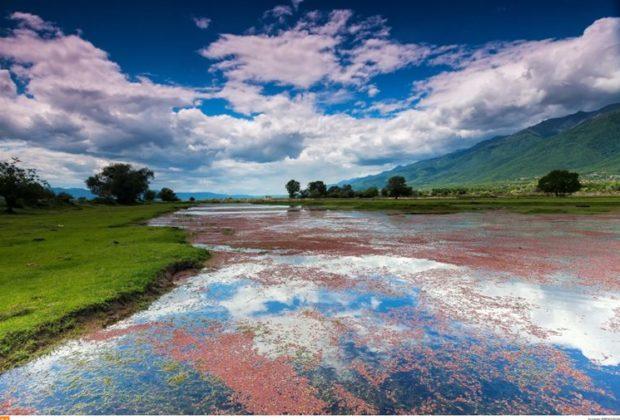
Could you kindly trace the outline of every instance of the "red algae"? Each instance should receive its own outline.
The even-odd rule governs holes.
[[[85,338],[92,341],[103,341],[127,335],[133,333],[146,330],[154,326],[154,324],[137,324],[122,328],[108,329],[104,329],[88,334]]]
[[[375,415],[379,414],[378,410],[374,406],[370,404],[346,390],[341,384],[335,384],[332,389],[338,400],[347,410],[349,414],[358,415]]]
[[[27,416],[36,414],[36,410],[30,408],[26,408],[15,405],[15,400],[9,399],[4,401],[0,401],[0,415],[12,415],[19,416],[17,415]]]
[[[357,307],[351,312],[324,313],[307,307],[316,301],[304,302],[301,309],[291,309],[292,296],[283,299],[286,316],[298,316],[296,310],[328,327],[319,334],[331,334],[321,345],[343,349],[344,342],[368,357],[338,360],[339,371],[353,372],[369,391],[390,401],[398,414],[483,413],[522,414],[539,413],[584,414],[609,412],[587,395],[604,395],[587,374],[575,367],[570,356],[550,343],[562,332],[532,318],[538,302],[530,297],[552,286],[593,296],[602,291],[620,291],[620,249],[616,234],[605,227],[617,217],[529,216],[494,213],[419,216],[362,214],[352,217],[336,212],[299,212],[278,216],[208,216],[185,225],[195,232],[195,242],[230,246],[234,250],[222,252],[222,264],[260,264],[265,268],[245,275],[256,285],[257,299],[263,289],[270,300],[292,282],[335,294],[337,302],[348,293],[369,293],[379,303],[383,297],[415,296],[415,303],[381,313],[376,307]],[[255,351],[256,337],[250,333],[228,332],[208,339],[176,336],[170,354],[177,360],[190,362],[200,371],[220,378],[235,394],[235,400],[254,413],[316,413],[326,411],[329,406],[317,397],[318,391],[292,367],[295,362],[290,356],[267,357]],[[378,413],[376,407],[337,384],[330,385],[340,407],[356,414]],[[483,385],[497,382],[509,383],[516,390],[510,398],[499,396],[489,399]],[[305,376],[325,363],[324,352],[334,356],[333,349],[324,348],[302,367]],[[411,259],[411,271],[374,262],[377,256]],[[406,390],[397,387],[396,377],[407,378],[421,395],[408,397],[408,406],[400,399]],[[276,332],[273,344],[301,352],[306,349]],[[601,328],[614,332],[620,327],[618,308],[614,316]],[[257,258],[243,249],[261,249],[265,254]],[[342,258],[339,266],[330,271],[331,258]],[[366,270],[355,266],[357,261],[371,262]],[[260,321],[247,324],[259,329]],[[284,255],[294,257],[289,260],[276,258]],[[519,283],[514,290],[509,287],[514,281]],[[428,261],[447,264],[427,265]]]
[[[234,399],[253,414],[319,414],[326,411],[327,403],[317,397],[317,390],[312,387],[307,379],[298,375],[286,357],[279,357],[273,360],[258,354],[253,347],[253,335],[249,333],[227,333],[208,340],[202,341],[182,330],[174,330],[171,342],[166,350],[168,355],[178,361],[191,362],[200,372],[212,375],[218,378],[235,393]]]

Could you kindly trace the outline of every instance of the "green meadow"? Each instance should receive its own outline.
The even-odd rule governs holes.
[[[118,206],[89,205],[40,210],[23,210],[15,215],[0,214],[0,333],[0,371],[31,356],[92,319],[124,306],[146,303],[145,295],[157,295],[156,284],[166,270],[197,266],[207,255],[206,251],[193,247],[188,243],[185,232],[174,228],[148,227],[144,221],[183,206],[178,204],[148,204],[150,205]]]

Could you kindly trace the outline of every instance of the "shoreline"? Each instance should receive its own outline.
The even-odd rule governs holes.
[[[402,197],[398,199],[388,198],[350,198],[346,199],[334,198],[314,198],[298,199],[279,198],[246,200],[250,203],[268,205],[294,205],[311,208],[334,210],[387,211],[394,211],[409,214],[448,214],[468,212],[479,212],[501,210],[524,214],[560,214],[589,215],[616,212],[620,212],[620,196],[605,196],[587,197],[583,196],[565,197],[548,197],[497,197],[493,198],[483,197]]]
[[[0,342],[0,375],[29,362],[52,351],[60,345],[69,340],[78,338],[122,320],[146,308],[157,299],[174,288],[186,277],[197,273],[202,269],[212,256],[210,252],[206,251],[201,257],[190,259],[181,259],[170,264],[163,266],[145,285],[143,290],[137,291],[121,292],[116,296],[103,302],[94,303],[69,313],[56,320],[43,324],[33,331],[18,331],[7,334]],[[187,246],[193,247],[189,231],[183,230]],[[145,220],[136,220],[131,224],[138,224],[146,227]],[[153,216],[157,217],[168,212],[164,212]],[[179,210],[175,208],[171,212]]]

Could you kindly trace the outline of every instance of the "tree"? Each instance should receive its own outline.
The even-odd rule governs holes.
[[[195,197],[191,196],[190,195],[189,200],[190,202],[194,202],[196,201]]]
[[[377,187],[369,187],[368,189],[361,191],[358,192],[358,196],[362,198],[373,198],[378,196],[379,195],[379,191]]]
[[[327,190],[326,186],[323,181],[313,181],[308,184],[308,189],[307,187],[309,197],[312,198],[318,198],[325,197],[327,192]]]
[[[154,201],[157,195],[157,192],[153,190],[148,189],[144,192],[143,196],[143,200],[149,202]]]
[[[341,189],[341,195],[339,195],[343,198],[353,198],[355,195],[355,193],[351,185],[349,184],[344,184]]]
[[[582,185],[579,181],[579,174],[565,170],[553,170],[539,180],[538,185],[539,190],[549,193],[553,193],[557,196],[573,193],[580,190]]]
[[[100,173],[90,177],[86,180],[86,184],[93,194],[97,195],[103,199],[113,199],[122,204],[129,204],[133,203],[148,190],[149,182],[154,176],[154,172],[147,168],[142,168],[138,170],[133,169],[130,164],[115,163],[104,168]]]
[[[163,201],[168,202],[179,201],[179,199],[173,190],[169,188],[165,187],[163,188],[162,188],[158,194],[158,197]]]
[[[71,204],[74,197],[70,194],[66,192],[62,191],[64,192],[59,192],[55,197],[55,201],[62,204]]]
[[[295,197],[300,191],[300,184],[297,180],[292,179],[287,182],[286,187],[288,194],[289,194],[289,198],[295,198]]]
[[[350,184],[346,184],[341,187],[337,186],[332,186],[326,191],[326,195],[331,198],[352,198],[356,195]]]
[[[5,199],[6,209],[6,213],[14,213],[14,208],[18,206],[20,200],[29,203],[33,203],[40,199],[53,197],[53,195],[46,181],[42,180],[34,169],[26,169],[18,167],[19,159],[14,158],[10,161],[0,162],[0,195]]]
[[[407,186],[405,178],[401,176],[394,176],[389,178],[388,182],[385,188],[385,192],[388,196],[396,198],[396,199],[401,196],[410,196],[413,191],[411,187]]]

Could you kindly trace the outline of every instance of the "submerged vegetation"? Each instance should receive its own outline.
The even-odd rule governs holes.
[[[43,347],[94,318],[110,316],[106,312],[114,306],[135,305],[151,293],[155,297],[163,275],[179,269],[198,266],[206,256],[206,251],[191,246],[186,242],[185,233],[176,229],[145,226],[144,221],[163,213],[175,210],[182,205],[160,203],[147,205],[121,206],[89,205],[40,210],[27,210],[15,215],[3,215],[0,219],[0,289],[0,371],[29,358]]]

